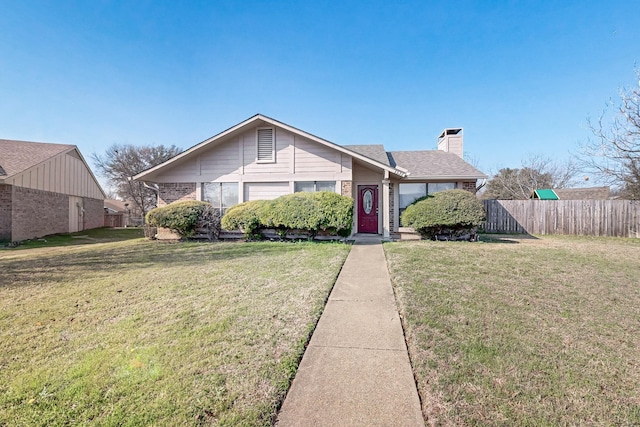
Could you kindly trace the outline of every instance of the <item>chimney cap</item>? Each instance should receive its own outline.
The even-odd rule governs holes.
[[[445,137],[446,136],[452,135],[456,135],[462,132],[464,130],[461,128],[445,128],[441,133],[438,139],[441,139]]]

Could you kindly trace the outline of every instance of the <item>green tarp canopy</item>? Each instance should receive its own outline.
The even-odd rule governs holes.
[[[531,197],[532,199],[549,200],[559,200],[559,198],[555,192],[551,189],[535,189]]]

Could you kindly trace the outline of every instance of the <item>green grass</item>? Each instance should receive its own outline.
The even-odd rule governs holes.
[[[402,314],[410,352],[427,423],[431,425],[508,425],[531,426],[580,425],[640,425],[640,239],[550,237],[522,239],[500,236],[480,243],[426,242],[402,242],[384,245],[396,294]]]
[[[120,228],[116,229],[110,228],[97,228],[74,233],[65,233],[46,236],[42,238],[27,240],[22,242],[11,250],[20,249],[28,249],[60,246],[81,245],[119,241],[144,237],[144,232],[142,228]],[[5,248],[0,245],[0,249]]]
[[[349,249],[348,245],[303,243],[164,243],[136,239],[113,242],[0,251],[0,425],[27,426],[98,425],[109,426],[168,425],[228,425],[251,426],[270,425],[294,375],[306,343]]]

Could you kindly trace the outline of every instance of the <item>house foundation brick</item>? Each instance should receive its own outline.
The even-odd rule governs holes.
[[[341,184],[341,195],[353,198],[353,186],[352,181],[342,181]]]
[[[69,196],[64,194],[50,192],[22,187],[13,186],[12,211],[12,230],[11,241],[18,241],[42,237],[46,235],[69,232]]]
[[[158,203],[158,207],[162,207],[174,202],[179,201],[196,200],[196,183],[160,183],[159,186]]]
[[[465,181],[467,182],[463,182],[463,184],[462,189],[473,193],[475,194],[476,192],[476,181]]]
[[[10,185],[0,184],[0,242],[5,241],[11,241],[12,216],[12,188]]]
[[[104,226],[104,200],[100,199],[96,199],[84,197],[83,200],[84,215],[83,216],[84,224],[84,229],[90,229],[99,228]]]

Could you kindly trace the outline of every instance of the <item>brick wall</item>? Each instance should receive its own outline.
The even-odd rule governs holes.
[[[11,241],[12,210],[12,187],[4,184],[0,184],[0,241]]]
[[[475,194],[476,190],[476,181],[468,181],[461,184],[463,184],[462,189],[469,191]]]
[[[83,220],[84,222],[84,229],[90,229],[102,227],[104,226],[104,200],[100,199],[87,198],[83,198],[84,216]]]
[[[11,241],[17,241],[40,237],[51,234],[69,232],[69,199],[67,195],[56,193],[13,186],[12,234]]]
[[[352,181],[342,181],[341,184],[341,195],[343,196],[347,196],[353,198]]]
[[[158,207],[161,207],[177,201],[196,200],[196,183],[161,183],[159,186]]]

